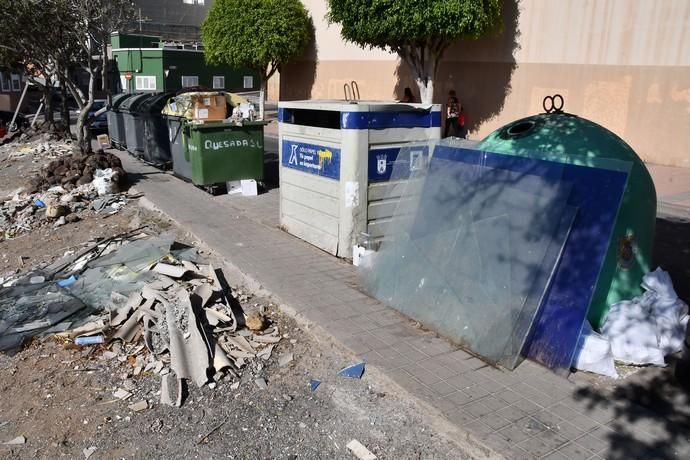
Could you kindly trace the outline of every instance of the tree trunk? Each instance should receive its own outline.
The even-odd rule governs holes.
[[[60,78],[61,105],[60,109],[62,126],[62,130],[65,138],[71,138],[71,122],[68,104],[68,92],[63,78]]]
[[[52,94],[52,79],[46,77],[46,84],[43,89],[44,111],[44,121],[43,125],[45,130],[49,132],[55,132],[55,126],[53,113]]]
[[[434,86],[433,76],[426,78],[416,78],[416,82],[419,89],[420,95],[421,103],[426,104],[433,104]]]

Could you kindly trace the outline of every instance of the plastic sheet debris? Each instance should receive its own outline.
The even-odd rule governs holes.
[[[365,363],[361,362],[344,368],[340,370],[337,374],[339,376],[347,377],[351,378],[360,379],[365,371]]]
[[[321,380],[317,379],[310,379],[309,382],[310,389],[312,392],[316,390],[320,385],[321,384]]]
[[[579,370],[590,372],[614,378],[619,378],[618,370],[616,370],[613,353],[611,349],[611,344],[607,338],[593,331],[588,322],[586,322],[578,344],[573,367]]]
[[[67,287],[75,283],[77,279],[74,275],[72,275],[68,278],[63,279],[57,281],[58,286],[63,287]]]
[[[75,338],[75,344],[81,346],[90,345],[94,345],[104,343],[105,339],[103,335],[97,335],[93,336],[81,336]]]
[[[669,275],[658,267],[657,270],[644,276],[642,286],[646,291],[643,295],[628,301],[620,302],[611,306],[607,319],[602,328],[602,333],[610,341],[614,359],[628,364],[665,366],[664,356],[682,350],[688,319],[688,306],[678,298],[673,288]]]

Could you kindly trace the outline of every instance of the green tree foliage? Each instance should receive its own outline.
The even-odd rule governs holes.
[[[430,103],[433,97],[433,83],[440,59],[450,44],[460,39],[479,39],[498,30],[501,16],[502,0],[329,0],[329,20],[342,26],[342,35],[344,39],[363,47],[379,48],[397,53],[403,61],[409,65],[417,82],[423,102]]]
[[[202,27],[202,37],[206,61],[218,65],[228,65],[235,68],[246,67],[259,72],[261,76],[261,106],[260,115],[263,119],[264,96],[268,79],[278,70],[280,65],[302,54],[307,46],[311,36],[311,23],[305,8],[299,0],[216,0],[213,5]]]

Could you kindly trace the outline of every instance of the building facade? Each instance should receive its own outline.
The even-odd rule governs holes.
[[[204,87],[210,89],[237,92],[258,91],[260,84],[258,73],[247,69],[235,69],[225,66],[213,66],[205,63],[203,50],[195,45],[169,44],[162,42],[160,37],[144,35],[120,34],[115,32],[111,39],[113,61],[111,70],[118,76],[119,90],[125,92],[159,92],[176,91],[186,87]]]
[[[14,111],[16,108],[21,96],[23,90],[26,83],[24,78],[20,74],[12,72],[4,71],[0,71],[0,111]]]
[[[690,4],[687,0],[645,1],[639,0],[504,0],[502,34],[488,39],[458,42],[447,50],[436,78],[434,102],[444,103],[449,89],[456,90],[465,108],[470,137],[478,139],[510,121],[542,111],[542,101],[545,96],[559,93],[565,98],[565,110],[599,123],[617,134],[632,146],[646,162],[690,167]],[[417,90],[408,68],[393,54],[380,50],[366,50],[342,41],[338,25],[329,25],[325,19],[327,0],[303,0],[314,21],[316,43],[304,57],[284,66],[277,94],[284,100],[344,98],[343,85],[356,80],[362,99],[385,100],[400,99],[405,86]]]
[[[135,0],[137,16],[131,25],[131,29],[144,34],[160,36],[167,40],[200,41],[200,27],[205,19],[214,0]]]

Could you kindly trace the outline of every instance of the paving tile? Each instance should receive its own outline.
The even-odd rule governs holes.
[[[475,420],[470,422],[462,424],[462,429],[466,430],[471,434],[479,439],[484,439],[490,435],[494,432],[494,428],[487,425],[480,420]]]
[[[485,405],[494,411],[498,411],[507,407],[508,405],[502,400],[492,395],[489,395],[481,399],[481,400]]]
[[[543,457],[542,456],[542,460],[577,460],[574,458],[570,457],[565,454],[560,451],[562,450],[556,450],[547,455]]]
[[[439,395],[443,397],[447,396],[457,391],[456,389],[444,381],[441,381],[436,383],[428,386],[433,390]]]
[[[495,396],[501,399],[510,405],[518,401],[523,398],[521,396],[511,390],[507,389],[503,389],[495,393]]]
[[[463,389],[463,391],[471,397],[475,399],[479,399],[489,395],[491,392],[487,391],[480,385],[475,384],[469,387]]]
[[[445,380],[459,390],[464,390],[471,387],[476,384],[469,378],[468,378],[466,374],[462,374],[453,376]]]
[[[387,348],[377,349],[377,352],[381,354],[385,360],[385,368],[390,369],[395,369],[409,365],[413,364],[412,360],[398,352],[394,347]]]
[[[535,436],[519,443],[518,446],[536,458],[547,455],[565,444],[567,440],[551,433],[540,433]]]
[[[475,400],[469,396],[462,391],[457,391],[448,395],[444,398],[449,401],[456,406],[463,406]]]
[[[414,377],[426,385],[432,385],[441,381],[441,379],[423,367],[417,364],[411,364],[413,365],[404,366],[403,369],[410,373]]]
[[[516,424],[512,423],[497,432],[496,434],[512,444],[516,444],[529,438],[531,436],[526,433],[523,429]]]
[[[527,414],[531,415],[543,409],[542,407],[526,399],[522,399],[511,405],[521,410]]]
[[[556,452],[558,452],[568,458],[572,460],[585,460],[590,458],[592,454],[589,450],[585,449],[581,446],[576,443],[572,441],[558,448]]]
[[[469,413],[479,418],[484,416],[490,413],[495,412],[480,401],[475,401],[463,406],[463,409]]]
[[[450,421],[461,426],[469,422],[475,421],[478,417],[460,407],[457,408],[455,407],[452,408],[446,407],[444,413],[449,420]]]
[[[526,417],[527,414],[518,408],[513,406],[510,406],[505,408],[498,411],[500,415],[512,422],[516,422]]]
[[[527,416],[515,422],[515,424],[521,428],[527,435],[532,436],[536,435],[542,432],[547,430],[547,427],[532,417]]]
[[[574,441],[580,446],[588,450],[592,454],[597,454],[605,449],[609,446],[609,443],[603,440],[597,438],[589,434],[585,434]]]
[[[402,355],[409,359],[412,363],[416,363],[422,360],[428,359],[429,356],[422,352],[416,349],[407,343],[397,343],[393,348]]]
[[[555,414],[584,431],[588,431],[600,425],[595,421],[574,411],[570,408],[561,404],[557,404],[548,408],[549,411]]]
[[[499,430],[512,423],[507,420],[494,412],[491,412],[479,418],[479,420],[488,426],[495,430]]]

